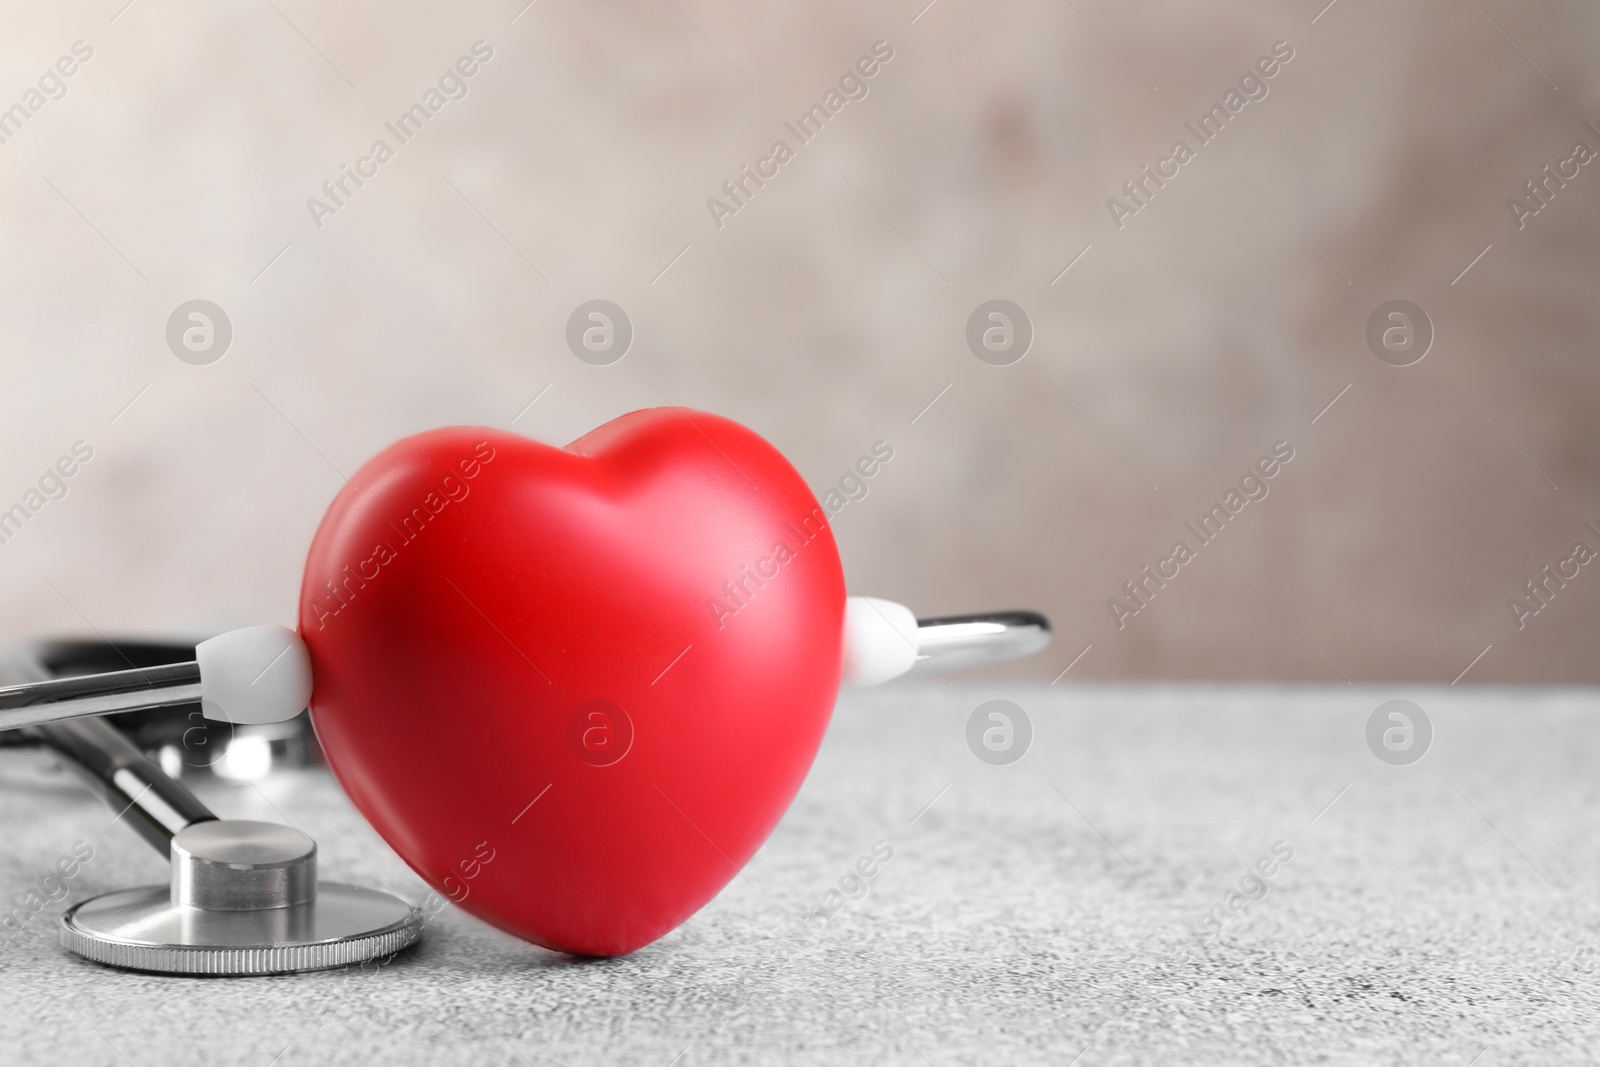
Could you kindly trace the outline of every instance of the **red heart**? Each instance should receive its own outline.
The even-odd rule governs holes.
[[[399,441],[366,464],[332,503],[311,545],[300,600],[300,627],[313,661],[312,720],[334,772],[355,805],[396,851],[438,891],[502,930],[555,950],[599,956],[627,953],[664,935],[709,901],[753,855],[792,801],[819,747],[840,682],[845,589],[839,556],[823,511],[795,469],[760,436],[722,417],[656,408],[623,416],[560,450],[491,428],[441,428]]]

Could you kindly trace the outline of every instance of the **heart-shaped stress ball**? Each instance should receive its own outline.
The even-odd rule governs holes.
[[[367,463],[333,501],[312,542],[300,597],[300,628],[313,664],[312,719],[333,771],[354,804],[394,849],[440,893],[504,931],[552,949],[597,957],[628,953],[666,934],[704,905],[749,861],[796,795],[822,739],[840,683],[845,590],[840,559],[824,512],[798,473],[775,448],[746,428],[715,415],[656,408],[626,415],[559,449],[484,427],[439,429],[401,440]]]

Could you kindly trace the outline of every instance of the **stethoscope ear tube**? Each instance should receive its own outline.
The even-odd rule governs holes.
[[[1053,639],[1049,620],[1043,615],[1032,611],[1014,610],[986,614],[942,617],[918,620],[919,669],[939,674],[1001,663],[1030,656],[1048,647]]]
[[[67,719],[198,703],[201,699],[201,677],[199,663],[191,661],[93,674],[45,679],[0,687],[0,730],[19,729]]]
[[[1021,610],[925,619],[919,619],[904,605],[878,598],[851,596],[846,601],[843,684],[857,686],[877,685],[908,673],[937,675],[1026,657],[1048,646],[1052,636],[1048,620],[1041,614]]]
[[[101,673],[46,679],[0,688],[0,730],[17,729],[60,720],[199,703],[206,719],[237,724],[259,724],[291,720],[307,708],[312,688],[309,652],[296,632],[280,626],[260,626],[231,631],[198,643],[193,660]]]

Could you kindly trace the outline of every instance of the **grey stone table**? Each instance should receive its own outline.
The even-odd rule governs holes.
[[[37,753],[0,752],[0,890],[8,904],[26,897],[81,840],[93,848],[60,901],[50,902],[0,951],[0,1063],[102,1064],[472,1063],[476,1064],[965,1063],[1158,1063],[1479,1064],[1592,1062],[1600,1053],[1600,848],[1600,695],[1590,691],[1222,687],[995,688],[909,685],[845,696],[811,775],[787,817],[741,878],[676,933],[624,960],[573,960],[520,943],[447,906],[430,924],[422,944],[381,969],[242,980],[166,978],[114,971],[67,956],[57,945],[55,919],[72,900],[166,877],[160,858]],[[425,888],[357,816],[327,775],[302,771],[261,785],[212,788],[205,797],[222,815],[291,821],[317,838],[330,870],[420,900]],[[1367,746],[1367,718],[1386,699],[1405,696],[1427,711],[1435,732],[1426,757],[1406,767],[1382,763]],[[967,745],[967,719],[982,701],[1012,699],[1032,721],[1031,750],[1011,766],[982,763]],[[878,840],[894,850],[861,899],[845,903],[810,937],[798,926]]]

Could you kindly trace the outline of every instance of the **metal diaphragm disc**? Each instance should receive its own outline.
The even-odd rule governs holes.
[[[422,936],[422,911],[389,893],[332,883],[320,883],[311,901],[286,907],[235,911],[210,910],[172,903],[170,885],[150,886],[108,893],[75,905],[61,917],[61,945],[85,959],[127,969],[174,974],[229,976],[261,975],[326,969],[388,956],[415,943]]]

